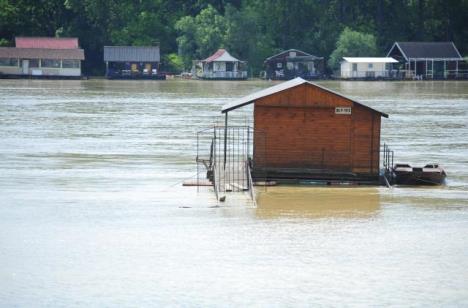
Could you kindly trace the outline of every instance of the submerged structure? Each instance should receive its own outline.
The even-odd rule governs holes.
[[[106,63],[106,77],[109,79],[165,79],[165,75],[159,73],[160,60],[160,50],[159,46],[104,46],[104,60]]]
[[[319,181],[324,183],[343,182],[351,182],[357,184],[379,184],[381,148],[381,118],[389,115],[365,105],[351,98],[300,78],[295,78],[233,101],[222,108],[222,112],[225,116],[225,125],[214,130],[209,159],[204,160],[197,157],[198,161],[204,163],[208,170],[208,177],[214,182],[215,190],[224,191],[237,187],[248,189],[253,182],[300,183],[306,181]],[[253,104],[253,127],[229,126],[229,114],[249,104]],[[383,157],[383,165],[388,171],[392,165],[390,151],[385,147]],[[242,183],[234,181],[241,178]]]
[[[0,76],[19,78],[17,77],[58,78],[79,78],[81,75],[81,61],[85,59],[84,50],[79,47],[77,38],[32,37],[15,37],[15,43],[16,47],[0,47]]]
[[[229,54],[227,50],[223,49],[219,49],[211,56],[203,60],[197,60],[193,62],[192,75],[199,79],[220,80],[243,80],[247,79],[247,62],[238,59]]]

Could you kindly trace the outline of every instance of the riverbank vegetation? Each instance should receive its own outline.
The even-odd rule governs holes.
[[[341,56],[383,56],[395,41],[454,41],[462,54],[468,54],[468,24],[465,19],[468,8],[468,0],[375,0],[364,1],[354,0],[299,0],[295,1],[281,0],[150,0],[144,1],[120,0],[0,0],[0,46],[14,46],[14,36],[41,36],[78,37],[81,47],[85,49],[86,57],[83,67],[86,74],[97,75],[104,73],[103,45],[149,45],[160,44],[164,70],[177,72],[189,68],[192,60],[206,57],[222,46],[235,56],[249,62],[251,73],[256,74],[261,70],[265,58],[285,49],[295,48],[327,58],[330,70],[335,67]]]

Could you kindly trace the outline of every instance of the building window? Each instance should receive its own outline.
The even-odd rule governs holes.
[[[278,63],[277,64],[277,68],[281,69],[282,67],[282,63],[280,62]]]
[[[287,69],[289,70],[293,70],[294,68],[294,63],[290,62],[287,62]]]
[[[18,66],[18,59],[6,58],[0,58],[0,66]]]
[[[296,57],[297,53],[295,51],[291,51],[290,53],[289,51],[289,57],[293,58]]]
[[[30,59],[29,62],[29,67],[31,68],[35,68],[39,67],[39,59]]]
[[[0,66],[18,66],[18,59],[14,58],[0,58]]]
[[[62,67],[65,68],[79,68],[80,66],[80,61],[78,60],[77,60],[66,59],[62,60]]]
[[[60,60],[50,59],[42,59],[41,62],[41,67],[54,68],[60,68]]]
[[[368,63],[368,69],[373,69],[373,63]]]

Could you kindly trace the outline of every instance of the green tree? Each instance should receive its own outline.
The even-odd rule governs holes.
[[[175,25],[176,29],[179,31],[180,35],[177,39],[179,46],[179,52],[187,66],[189,64],[191,59],[202,58],[206,57],[215,51],[219,48],[224,46],[226,30],[227,27],[226,20],[213,6],[208,5],[205,9],[201,10],[199,14],[194,17],[188,16],[182,17]]]
[[[346,27],[341,33],[336,43],[336,49],[332,53],[328,62],[329,66],[333,69],[337,68],[343,56],[355,57],[366,56],[368,57],[377,55],[377,48],[375,36],[371,34],[354,31]]]

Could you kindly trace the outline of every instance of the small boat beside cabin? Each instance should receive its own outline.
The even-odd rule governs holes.
[[[408,164],[396,164],[393,169],[393,171],[395,178],[395,183],[401,185],[441,185],[445,183],[446,173],[444,169],[437,164],[428,164],[423,167],[412,167]]]

